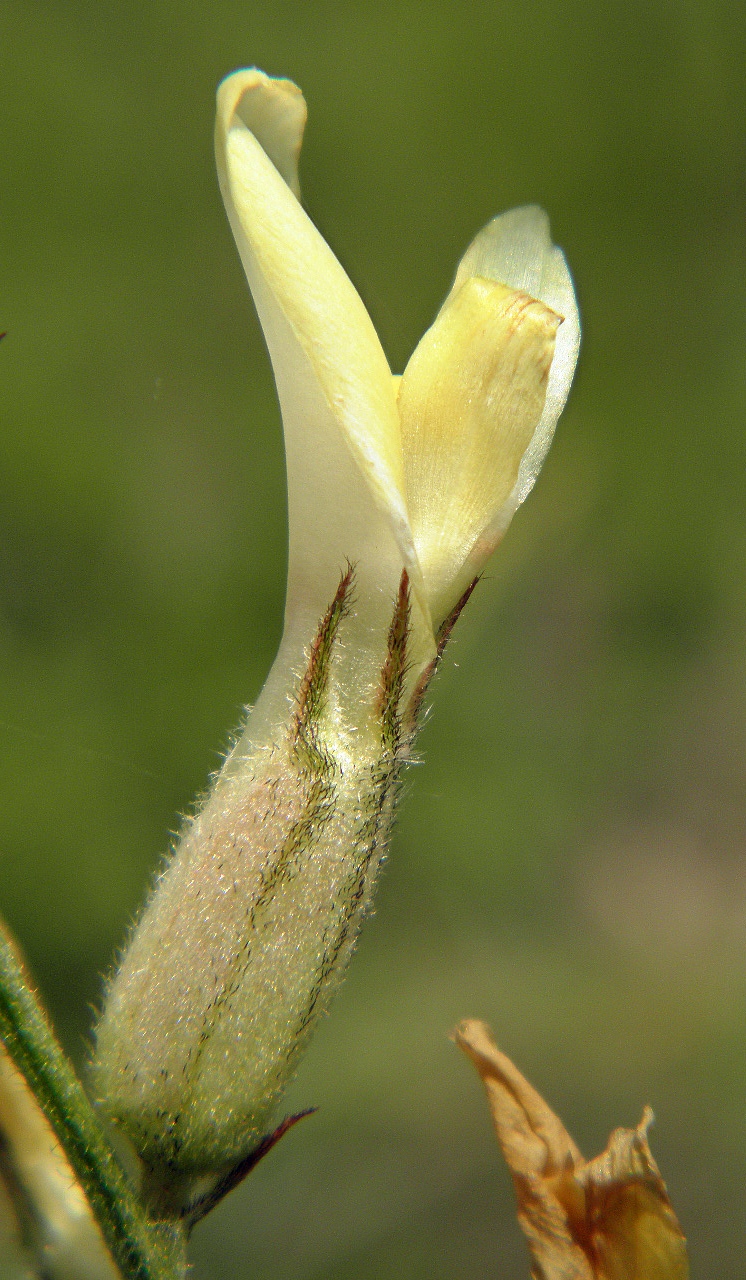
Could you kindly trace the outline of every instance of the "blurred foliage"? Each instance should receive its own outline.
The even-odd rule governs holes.
[[[216,188],[211,143],[214,86],[225,73],[251,62],[299,81],[311,106],[302,173],[306,204],[365,297],[394,367],[401,367],[441,300],[463,247],[493,212],[533,200],[546,206],[576,277],[586,331],[579,376],[545,472],[458,629],[421,744],[425,767],[412,767],[389,868],[346,986],[302,1067],[287,1104],[320,1106],[194,1235],[195,1280],[525,1277],[528,1267],[479,1089],[445,1034],[458,1017],[481,1016],[590,1155],[649,1101],[659,1116],[651,1141],[690,1242],[694,1273],[746,1273],[743,1232],[746,879],[742,848],[746,808],[746,431],[746,118],[746,11],[723,0],[586,0],[275,3],[262,9],[230,0],[6,0],[0,11],[3,194],[0,203],[2,429],[0,433],[0,906],[22,942],[68,1047],[83,1061],[91,1002],[175,828],[217,762],[244,703],[257,695],[280,633],[286,532],[282,446],[270,370]]]

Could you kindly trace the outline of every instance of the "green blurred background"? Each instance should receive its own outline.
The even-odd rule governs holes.
[[[457,631],[421,743],[424,765],[411,769],[391,857],[347,984],[303,1064],[287,1105],[320,1107],[194,1235],[194,1280],[526,1277],[528,1266],[478,1084],[446,1034],[460,1016],[486,1017],[503,1047],[554,1104],[588,1156],[651,1102],[659,1119],[652,1138],[700,1275],[745,1277],[746,799],[746,290],[746,9],[717,0],[309,3],[161,0],[4,0],[0,14],[2,120],[0,430],[0,908],[23,943],[67,1046],[81,1063],[105,971],[182,814],[215,766],[245,703],[257,695],[279,637],[284,586],[285,525],[282,441],[270,370],[218,194],[212,156],[213,92],[222,75],[251,62],[299,81],[311,106],[302,175],[307,206],[362,292],[394,367],[401,368],[446,291],[461,251],[491,214],[526,201],[544,204],[576,277],[586,333],[578,378],[544,473]]]

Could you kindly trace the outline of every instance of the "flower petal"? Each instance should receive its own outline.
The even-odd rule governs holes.
[[[306,113],[301,91],[287,81],[273,80],[254,69],[230,75],[218,89],[216,152],[222,194],[270,351],[283,418],[288,476],[290,536],[288,590],[282,660],[277,662],[262,701],[274,702],[272,691],[289,670],[303,669],[302,654],[335,591],[345,561],[354,561],[365,634],[385,635],[403,564],[423,606],[420,575],[405,502],[398,410],[389,367],[368,313],[347,275],[298,202],[297,165]]]
[[[494,520],[511,498],[542,414],[560,317],[542,303],[503,284],[471,275],[451,296],[413,354],[399,386],[399,403],[409,509],[430,607],[436,620],[445,617],[492,552]]]
[[[459,266],[450,297],[474,274],[507,284],[540,300],[565,319],[556,337],[555,353],[549,377],[544,410],[520,468],[517,483],[509,501],[497,515],[491,532],[495,542],[499,541],[517,508],[529,494],[548,451],[559,416],[567,400],[578,357],[581,333],[579,315],[571,276],[562,250],[552,244],[548,215],[539,206],[524,206],[496,216],[481,230],[467,250]]]
[[[637,1129],[619,1128],[612,1133],[605,1152],[588,1163],[579,1171],[578,1178],[583,1187],[599,1274],[606,1280],[688,1280],[689,1272],[686,1241],[671,1204],[665,1184],[649,1147],[647,1134],[654,1115],[647,1107]]]

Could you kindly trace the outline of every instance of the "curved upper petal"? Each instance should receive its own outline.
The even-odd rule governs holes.
[[[288,81],[275,80],[254,69],[230,75],[217,90],[216,154],[221,190],[270,352],[283,416],[287,462],[290,539],[286,621],[282,655],[268,685],[302,666],[302,653],[330,602],[346,562],[355,563],[358,586],[358,644],[380,638],[382,617],[388,620],[403,565],[421,599],[421,576],[412,538],[405,499],[400,428],[395,392],[389,366],[367,311],[347,275],[298,202],[297,166],[306,114],[301,91]]]

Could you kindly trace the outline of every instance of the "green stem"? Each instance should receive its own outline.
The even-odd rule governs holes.
[[[184,1273],[183,1237],[179,1229],[149,1222],[131,1184],[115,1156],[82,1085],[56,1039],[6,927],[0,922],[0,1038],[18,1070],[22,1073],[52,1127],[88,1199],[108,1247],[125,1280],[179,1280]]]

